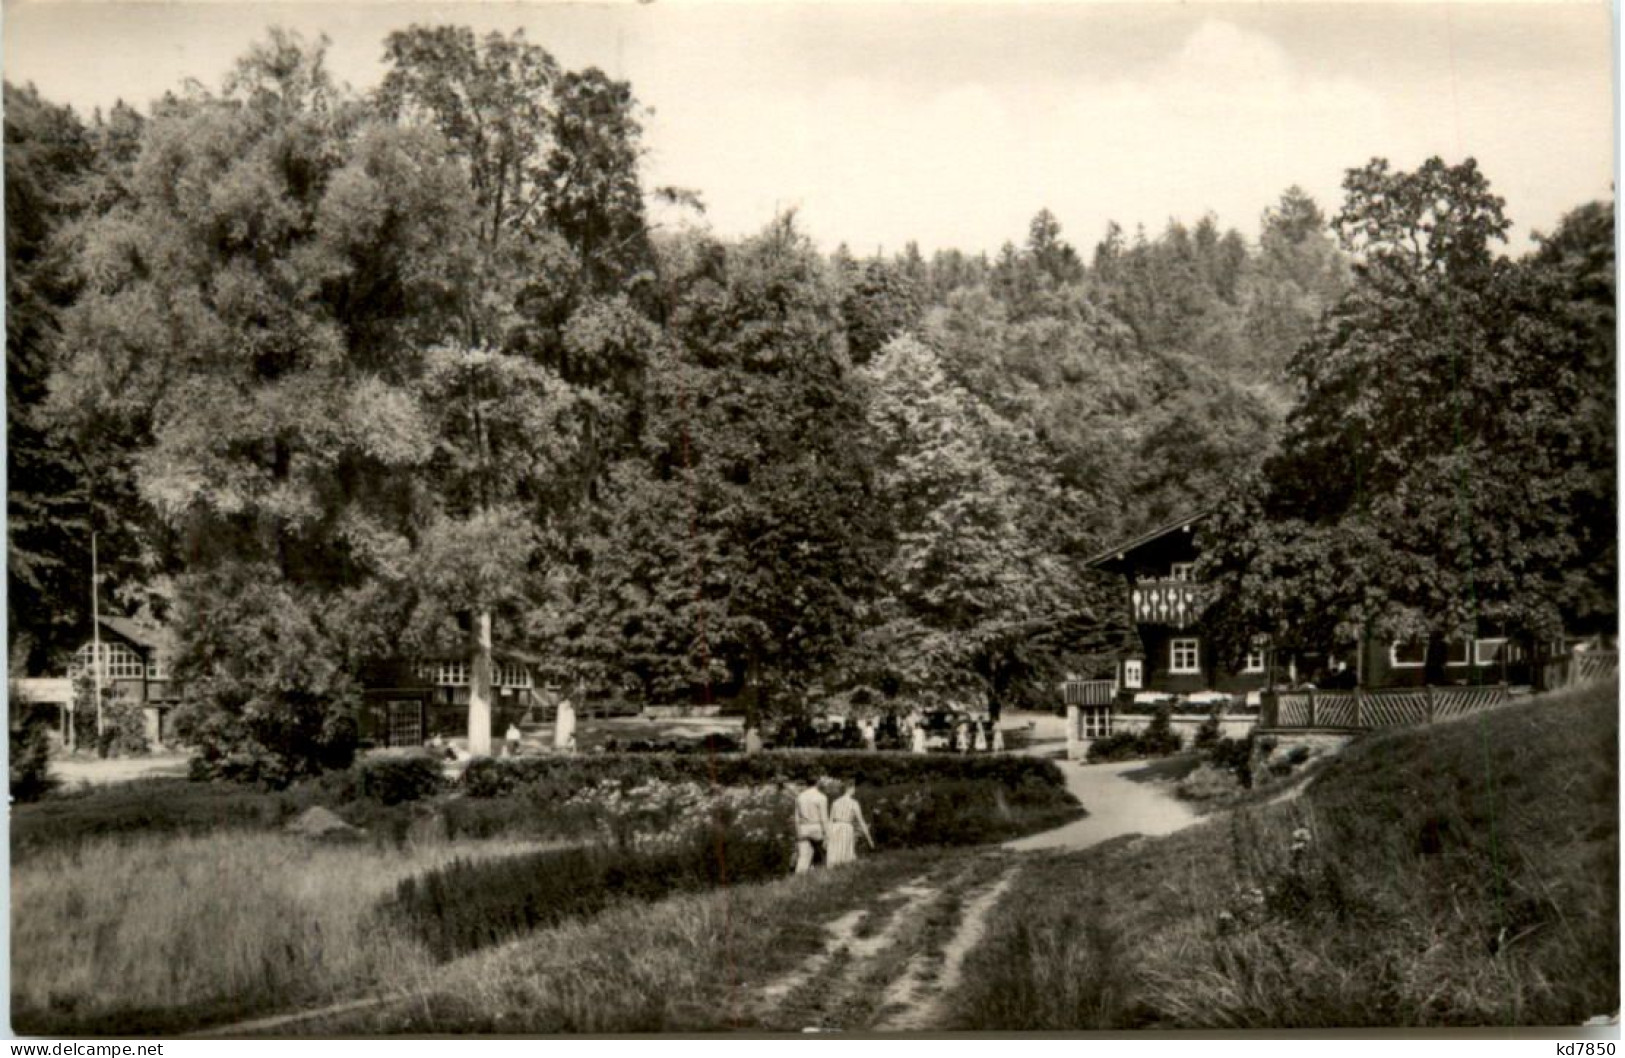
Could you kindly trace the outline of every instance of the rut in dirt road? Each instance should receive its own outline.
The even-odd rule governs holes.
[[[930,1027],[938,1018],[938,1000],[956,985],[964,956],[980,937],[983,921],[1015,875],[1016,867],[1009,859],[996,855],[979,857],[915,877],[880,894],[868,907],[855,909],[825,923],[825,945],[789,973],[759,989],[752,1000],[753,1021],[765,1029],[802,1032],[873,1029],[903,1031]]]

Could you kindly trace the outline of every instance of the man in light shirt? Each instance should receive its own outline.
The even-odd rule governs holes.
[[[821,788],[825,780],[821,778],[811,783],[797,796],[795,806],[795,819],[797,839],[797,856],[794,873],[804,873],[810,869],[814,861],[815,845],[823,845],[826,840],[829,817],[829,799]]]

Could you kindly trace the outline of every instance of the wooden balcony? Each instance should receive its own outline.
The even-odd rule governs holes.
[[[1199,619],[1207,601],[1204,585],[1188,581],[1152,580],[1136,582],[1131,591],[1131,612],[1136,623],[1186,628]]]

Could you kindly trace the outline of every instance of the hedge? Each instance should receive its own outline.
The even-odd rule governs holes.
[[[1053,761],[1015,755],[920,755],[859,751],[769,751],[751,755],[633,754],[478,759],[471,763],[462,777],[463,790],[472,797],[496,797],[541,784],[561,796],[610,780],[629,786],[652,780],[668,782],[698,782],[726,786],[760,785],[776,782],[805,783],[824,775],[854,779],[863,787],[950,782],[989,782],[1013,790],[1030,785],[1064,788],[1064,776]]]

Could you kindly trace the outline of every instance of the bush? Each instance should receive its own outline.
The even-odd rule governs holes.
[[[1253,780],[1251,766],[1255,736],[1250,733],[1242,739],[1222,738],[1209,745],[1205,753],[1207,764],[1213,768],[1233,774],[1241,787],[1250,788]]]
[[[1222,707],[1214,706],[1207,718],[1199,727],[1195,734],[1193,742],[1194,748],[1205,751],[1222,738],[1222,727],[1221,723]]]
[[[50,742],[49,738],[50,708],[23,702],[13,696],[9,703],[9,764],[11,796],[16,802],[36,801],[55,787],[57,781],[49,775]]]
[[[439,792],[444,783],[441,760],[431,755],[415,753],[401,756],[371,756],[363,759],[344,772],[332,773],[323,779],[322,786],[340,800],[369,799],[388,806],[430,797]]]
[[[1093,763],[1119,761],[1172,755],[1182,748],[1180,737],[1171,726],[1171,706],[1161,705],[1157,709],[1150,723],[1141,732],[1121,731],[1091,743],[1086,758]]]
[[[1165,704],[1158,707],[1150,723],[1139,737],[1142,754],[1149,757],[1167,756],[1179,752],[1182,747],[1181,739],[1171,724],[1172,706]]]
[[[1092,763],[1109,762],[1143,758],[1140,732],[1121,731],[1091,743],[1087,752],[1087,760]]]
[[[1234,772],[1204,763],[1180,781],[1176,789],[1177,795],[1182,799],[1200,801],[1222,799],[1232,796],[1241,789],[1241,784]]]
[[[537,784],[546,784],[551,794],[564,796],[607,780],[629,787],[652,780],[674,783],[688,781],[726,786],[753,786],[777,782],[804,783],[825,775],[853,779],[867,787],[917,783],[960,781],[985,781],[1012,789],[1034,783],[1064,790],[1064,779],[1055,762],[1015,755],[920,755],[857,751],[777,751],[748,755],[709,756],[694,754],[606,754],[586,756],[483,758],[472,761],[462,776],[462,787],[470,797],[500,797]]]
[[[359,687],[346,671],[340,641],[323,623],[334,619],[323,598],[290,588],[273,567],[251,564],[192,576],[183,581],[177,625],[181,639],[174,676],[185,685],[185,699],[176,716],[177,734],[196,747],[193,775],[284,786],[295,780],[350,767],[359,742],[354,714],[359,702]]]
[[[408,924],[437,960],[444,961],[531,930],[594,914],[620,900],[651,901],[676,892],[765,879],[789,872],[791,847],[785,841],[720,829],[675,850],[650,854],[603,847],[559,850],[478,862],[458,861],[418,877],[405,879],[379,909],[383,918]]]

